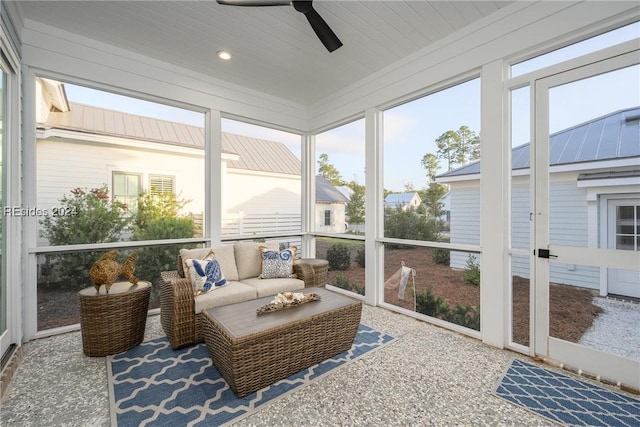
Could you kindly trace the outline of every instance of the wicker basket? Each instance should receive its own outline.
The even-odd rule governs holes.
[[[93,286],[79,292],[81,322],[81,331],[84,353],[88,356],[103,356],[120,353],[135,347],[143,341],[148,310],[151,287],[150,282],[140,282],[136,285],[126,282],[119,282],[113,284],[108,295],[102,286],[98,294]]]

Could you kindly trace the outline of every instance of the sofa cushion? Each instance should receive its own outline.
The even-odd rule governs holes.
[[[237,303],[257,298],[257,290],[251,286],[238,282],[229,281],[227,286],[220,288],[215,291],[202,294],[195,297],[195,314],[199,314],[204,310],[225,305]]]
[[[255,289],[257,293],[257,298],[274,295],[279,293],[304,289],[305,285],[304,281],[294,278],[285,278],[263,279],[255,277],[257,278],[249,278],[242,281],[242,283]]]
[[[216,258],[219,262],[222,270],[227,280],[232,281],[238,281],[238,271],[236,265],[234,250],[234,245],[223,245],[218,247],[213,248],[213,252]]]
[[[234,250],[235,258],[238,274],[238,279],[241,281],[248,278],[255,278],[259,276],[261,272],[261,252],[260,247],[262,246],[274,250],[279,250],[279,245],[277,241],[273,241],[271,242],[243,242],[234,244]]]
[[[221,268],[218,260],[214,258],[212,259],[207,258],[203,260],[188,258],[185,261],[185,274],[189,279],[193,289],[195,296],[216,290],[227,285],[227,280]]]
[[[275,251],[261,246],[261,255],[262,259],[261,271],[259,278],[265,279],[276,278],[283,278],[292,277],[293,273],[293,263],[296,251],[296,247],[284,249],[280,251]]]

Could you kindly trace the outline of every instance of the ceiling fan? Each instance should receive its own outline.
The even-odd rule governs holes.
[[[342,42],[338,38],[329,26],[313,7],[312,0],[308,1],[270,0],[216,0],[220,5],[243,6],[253,7],[270,6],[283,6],[292,5],[296,11],[304,14],[313,29],[320,40],[330,53],[342,46]]]

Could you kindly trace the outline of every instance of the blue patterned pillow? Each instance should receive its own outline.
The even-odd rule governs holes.
[[[194,259],[185,259],[186,275],[189,278],[196,296],[216,289],[227,285],[228,283],[220,267],[218,260],[214,259],[206,259],[202,260]]]
[[[279,251],[275,251],[261,246],[262,271],[259,277],[263,279],[274,278],[280,278],[295,277],[293,274],[293,262],[295,257],[296,249],[295,247],[286,249]]]

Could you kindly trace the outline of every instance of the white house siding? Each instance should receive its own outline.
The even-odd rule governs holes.
[[[550,238],[551,244],[582,247],[588,247],[587,195],[585,189],[576,187],[577,174],[572,173],[554,177],[550,187]],[[479,189],[475,187],[461,187],[453,183],[451,187],[451,243],[479,244]],[[529,249],[530,222],[529,217],[529,188],[526,182],[512,185],[512,248]],[[599,290],[600,271],[597,267],[574,265],[552,262],[550,269],[550,281],[554,283],[566,284]],[[515,256],[512,259],[512,274],[529,279],[529,257]],[[451,257],[451,266],[455,268],[464,268],[469,254],[464,252],[452,252]]]
[[[229,168],[223,179],[223,235],[284,232],[289,231],[299,233],[301,229],[301,177],[293,175],[259,173]]]
[[[71,142],[60,140],[51,140],[39,139],[37,143],[37,207],[41,209],[49,209],[59,205],[59,200],[65,195],[69,196],[72,189],[77,187],[91,189],[107,184],[111,195],[112,172],[117,171],[143,174],[143,188],[148,188],[148,174],[175,175],[175,188],[180,197],[191,201],[183,209],[184,213],[194,213],[199,214],[204,211],[204,157],[180,155],[113,145]],[[40,239],[40,244],[46,244],[46,240]]]
[[[469,186],[458,186],[458,189],[452,184],[450,194],[451,218],[450,227],[451,243],[478,245],[480,244],[480,190],[477,185]],[[466,252],[452,251],[450,255],[450,266],[454,268],[464,268],[466,264],[470,254]],[[474,255],[480,263],[479,254]]]
[[[345,211],[346,207],[345,203],[316,203],[316,209],[315,218],[316,227],[315,231],[319,232],[336,233],[344,233],[346,228]],[[327,226],[325,224],[325,211],[330,209],[332,224]]]

